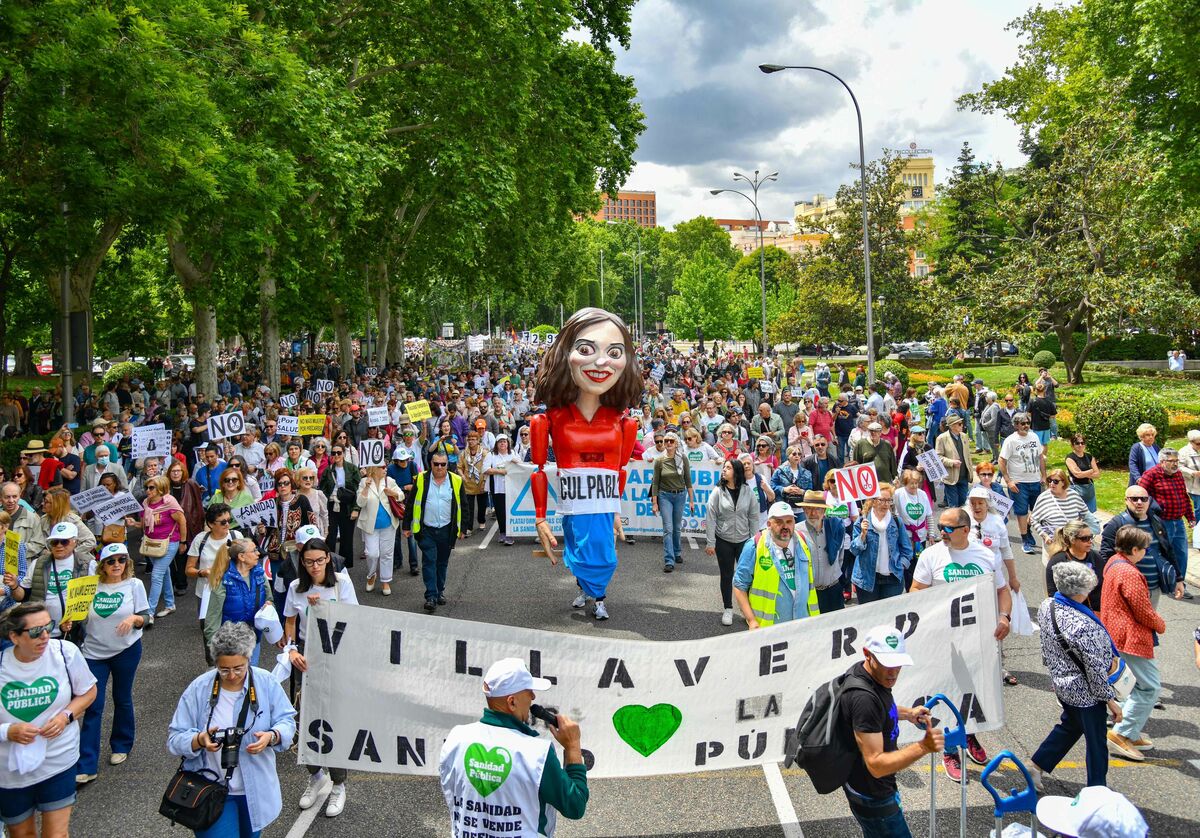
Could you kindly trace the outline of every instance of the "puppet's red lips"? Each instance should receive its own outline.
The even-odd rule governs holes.
[[[584,375],[588,377],[591,381],[598,383],[602,383],[612,376],[612,372],[597,370],[585,370]]]

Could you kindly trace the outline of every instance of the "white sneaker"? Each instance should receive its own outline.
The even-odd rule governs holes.
[[[112,753],[110,756],[109,763],[114,766],[122,764],[126,762],[128,758],[128,753]]]
[[[317,774],[311,775],[309,783],[306,789],[299,799],[299,807],[303,810],[307,810],[313,806],[320,794],[325,782],[325,776],[323,771],[319,771]]]
[[[731,626],[733,622],[733,613],[732,609],[724,609],[721,619],[721,624],[724,626]]]
[[[155,617],[160,618],[166,617],[171,614],[176,610],[175,607],[164,607],[155,614]]]
[[[327,817],[335,817],[341,814],[344,808],[346,799],[346,791],[344,783],[339,783],[333,785],[327,801],[324,813]]]
[[[594,615],[596,620],[607,620],[609,617],[604,601],[596,601],[595,606]]]
[[[571,603],[571,607],[577,609],[586,607],[587,601],[586,595],[581,592]]]
[[[366,592],[372,592],[374,589],[377,577],[373,575],[368,575],[365,588]]]

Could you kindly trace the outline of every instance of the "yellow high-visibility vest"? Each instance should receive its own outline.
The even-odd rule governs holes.
[[[757,540],[755,551],[755,568],[750,587],[747,593],[751,608],[760,626],[768,626],[777,622],[777,608],[776,603],[781,584],[785,584],[770,554],[768,543],[769,535],[763,532]],[[804,538],[797,538],[808,561],[808,585],[807,612],[808,616],[816,616],[820,613],[813,576],[811,552]]]

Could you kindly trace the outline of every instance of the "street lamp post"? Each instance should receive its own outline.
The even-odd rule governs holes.
[[[875,349],[873,327],[873,311],[870,260],[865,155],[861,110],[852,89],[840,76],[824,68],[808,65],[792,65],[762,64],[758,67],[765,75],[785,70],[810,70],[826,74],[840,83],[850,95],[856,112],[860,158],[860,189],[862,208],[862,227],[865,295],[866,299],[866,319],[868,367],[868,384],[875,384]]]
[[[763,340],[762,345],[764,357],[768,351],[765,276],[765,244],[762,215],[758,205],[757,196],[759,188],[766,183],[778,180],[778,171],[759,179],[759,170],[755,170],[753,180],[742,173],[735,172],[733,177],[734,181],[743,180],[751,186],[753,193],[753,198],[738,190],[730,189],[716,189],[710,190],[711,194],[716,195],[728,192],[740,195],[750,201],[755,211],[759,237],[760,272],[761,312],[761,323]]]

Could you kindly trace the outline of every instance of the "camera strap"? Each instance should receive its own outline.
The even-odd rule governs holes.
[[[237,721],[236,728],[244,731],[251,705],[257,705],[256,689],[253,682],[253,667],[248,665],[247,674],[247,689]],[[210,698],[210,710],[204,728],[205,732],[209,729],[218,702],[220,691],[220,674],[216,672]],[[224,781],[227,787],[236,766],[226,770]]]

